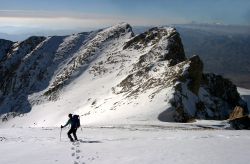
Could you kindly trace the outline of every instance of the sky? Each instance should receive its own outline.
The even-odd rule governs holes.
[[[22,33],[29,32],[33,30],[43,31],[48,30],[54,31],[59,30],[66,30],[82,29],[83,31],[87,30],[96,29],[113,25],[120,22],[126,22],[135,26],[150,26],[175,24],[200,23],[216,23],[227,24],[250,25],[250,0],[0,0],[0,33]]]

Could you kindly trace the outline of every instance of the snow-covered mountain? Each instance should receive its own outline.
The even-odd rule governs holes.
[[[240,97],[234,84],[221,76],[203,73],[203,63],[197,55],[186,59],[180,36],[176,29],[169,27],[156,27],[135,36],[130,25],[126,23],[121,23],[112,27],[96,31],[76,34],[68,36],[36,37],[31,37],[22,42],[13,43],[5,40],[0,40],[0,114],[3,121],[2,125],[10,126],[14,125],[41,126],[52,126],[59,125],[65,121],[68,113],[76,113],[81,115],[82,123],[118,123],[132,122],[137,123],[155,121],[186,122],[193,118],[210,119],[226,119],[236,105],[241,105],[247,110],[246,104]]]
[[[250,54],[249,56],[250,48],[250,30],[249,26],[230,25],[208,24],[176,24],[172,26],[174,26],[181,35],[182,41],[185,47],[185,53],[186,57],[190,57],[194,55],[194,54],[198,54],[201,59],[204,63],[204,72],[210,72],[222,75],[222,76],[230,79],[235,84],[240,87],[246,88],[250,89]],[[151,27],[145,26],[137,26],[133,27],[133,31],[138,34],[144,32]]]

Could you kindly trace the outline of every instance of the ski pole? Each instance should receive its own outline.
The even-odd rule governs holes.
[[[61,141],[61,137],[62,129],[61,127],[60,134],[60,143]]]

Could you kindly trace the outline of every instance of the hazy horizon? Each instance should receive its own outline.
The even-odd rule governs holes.
[[[102,28],[108,27],[121,22],[126,22],[134,27],[143,26],[157,26],[177,24],[185,25],[188,24],[225,25],[242,26],[248,28],[250,25],[250,1],[244,0],[232,1],[234,0],[213,0],[209,1],[199,0],[189,0],[191,1],[179,0],[174,1],[168,0],[138,0],[134,1],[130,0],[75,0],[71,1],[63,0],[55,0],[51,1],[47,0],[40,1],[24,0],[0,0],[1,4],[0,9],[0,38],[15,41],[20,41],[32,35],[41,35],[45,36],[56,35],[66,35],[74,33],[96,30]]]
[[[204,24],[214,24],[237,25],[246,26],[250,25],[250,1],[244,0],[240,0],[236,1],[232,0],[212,0],[210,1],[194,0],[187,1],[183,0],[172,1],[168,0],[157,0],[153,1],[147,0],[138,0],[134,1],[130,0],[125,1],[119,0],[76,0],[72,1],[62,0],[55,0],[51,1],[47,0],[40,1],[24,0],[20,1],[16,0],[0,0],[1,4],[0,9],[0,33],[11,34],[22,34],[35,32],[52,31],[76,31],[79,29],[86,31],[111,26],[120,22],[126,22],[134,26],[151,26],[171,24],[187,24],[191,23]]]

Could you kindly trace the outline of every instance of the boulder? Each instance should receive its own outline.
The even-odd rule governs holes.
[[[231,127],[238,130],[243,129],[250,129],[250,117],[247,115],[245,113],[243,108],[239,106],[236,106],[231,114],[230,113],[229,122]]]
[[[236,106],[232,112],[229,117],[229,120],[232,120],[243,117],[244,115],[244,109],[242,107],[238,106]]]
[[[232,120],[229,121],[230,125],[232,128],[237,130],[246,129],[250,130],[250,117],[248,116],[244,116],[242,117],[236,118]]]

